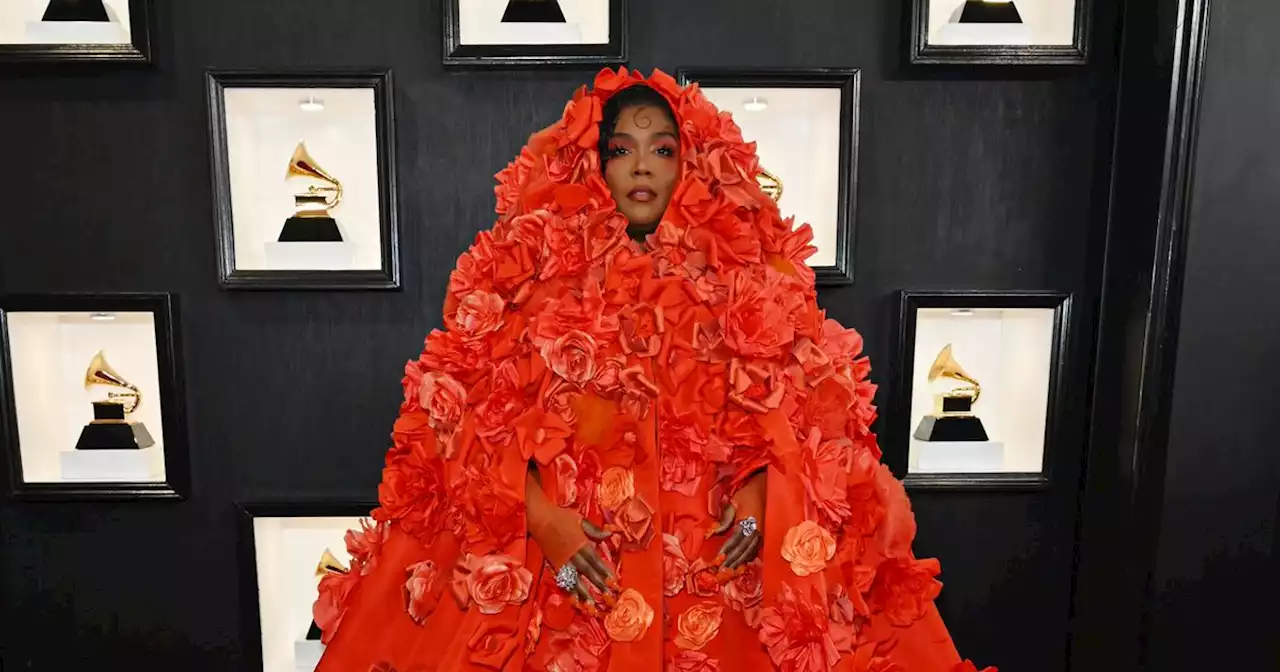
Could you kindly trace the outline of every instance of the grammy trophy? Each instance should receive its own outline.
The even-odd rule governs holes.
[[[962,368],[952,355],[952,345],[948,344],[938,354],[928,373],[928,382],[933,383],[940,378],[958,381],[962,384],[935,396],[934,414],[922,418],[913,435],[917,439],[924,441],[985,441],[989,438],[981,420],[973,412],[973,407],[980,397],[981,385]]]
[[[93,401],[94,420],[84,426],[76,446],[78,450],[142,449],[154,445],[154,440],[143,423],[130,421],[126,418],[138,409],[142,400],[141,394],[137,387],[117,373],[106,360],[103,351],[98,351],[87,368],[83,383],[86,390],[100,385],[111,389],[105,400]]]
[[[343,187],[339,181],[321,168],[308,152],[304,142],[299,142],[287,166],[285,179],[304,178],[320,181],[324,186],[309,185],[306,191],[294,195],[295,213],[285,223],[278,238],[278,242],[342,242],[342,235],[330,211],[340,205],[343,195]]]

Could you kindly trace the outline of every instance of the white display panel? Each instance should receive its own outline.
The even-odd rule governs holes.
[[[606,44],[610,43],[609,0],[538,0],[557,4],[565,22],[504,22],[503,18],[513,0],[457,0],[459,25],[460,46],[507,45]]]
[[[981,394],[972,411],[981,421],[988,435],[988,442],[929,442],[910,437],[909,473],[1041,473],[1043,469],[1050,386],[1052,376],[1056,311],[1051,308],[1014,308],[992,309],[922,308],[917,310],[915,342],[912,358],[910,433],[914,433],[924,416],[934,413],[935,394],[965,383],[943,377],[931,384],[928,380],[929,369],[945,346],[952,345],[952,356],[966,374],[980,382]]]
[[[1023,23],[989,23],[985,24],[961,23],[960,18],[967,0],[929,0],[928,25],[928,42],[933,45],[978,45],[985,46],[1008,45],[1072,45],[1074,40],[1077,0],[1008,0],[1016,9]]]
[[[257,517],[252,520],[263,666],[263,672],[313,672],[324,647],[318,641],[305,639],[312,620],[312,608],[317,596],[318,579],[316,569],[326,549],[346,567],[350,567],[350,557],[346,550],[344,537],[348,530],[360,528],[360,517]]]
[[[154,314],[147,312],[32,312],[7,312],[13,393],[24,482],[29,483],[113,482],[166,482],[163,426]],[[151,448],[122,451],[109,450],[77,451],[75,447],[85,425],[95,418],[91,402],[105,399],[110,388],[98,386],[85,390],[85,377],[90,364],[100,350],[109,366],[140,392],[141,404],[126,420],[144,424],[155,443]]]
[[[0,0],[0,44],[131,44],[129,0],[99,0],[106,13],[107,21],[43,21],[42,18],[53,0]]]
[[[379,270],[383,267],[376,100],[373,88],[304,88],[229,87],[224,91],[227,155],[233,227],[235,271],[318,271]],[[299,141],[319,168],[337,180],[342,186],[342,199],[330,212],[341,234],[342,242],[277,242],[285,223],[296,212],[295,195],[306,191],[308,185],[324,186],[319,180],[304,178],[286,179],[287,170]]]
[[[755,141],[761,165],[783,183],[783,193],[778,205],[784,217],[794,215],[797,226],[807,222],[812,228],[817,252],[806,260],[813,267],[835,266],[837,259],[838,219],[840,199],[840,150],[842,91],[836,88],[701,87],[707,98],[720,109],[730,112],[748,142]]]

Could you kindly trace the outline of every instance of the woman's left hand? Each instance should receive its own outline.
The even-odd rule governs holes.
[[[765,510],[766,488],[766,472],[761,472],[748,481],[725,507],[719,525],[712,532],[712,536],[726,533],[732,526],[733,534],[721,548],[718,558],[724,570],[733,570],[754,560],[763,546],[763,529],[761,521]],[[756,521],[755,528],[751,534],[746,534],[740,522],[749,518]]]

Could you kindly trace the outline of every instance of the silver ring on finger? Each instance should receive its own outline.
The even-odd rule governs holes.
[[[577,588],[579,581],[579,573],[576,567],[571,564],[566,564],[557,571],[555,578],[556,585],[567,592],[572,592]]]
[[[753,516],[749,516],[739,522],[739,527],[741,535],[748,538],[756,534],[758,527],[757,519]]]

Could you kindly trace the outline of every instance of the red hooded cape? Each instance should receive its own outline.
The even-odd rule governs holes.
[[[884,465],[871,425],[876,415],[860,334],[826,317],[816,304],[810,226],[796,226],[758,185],[759,159],[728,113],[718,111],[694,85],[681,87],[668,74],[605,70],[575,94],[558,122],[533,136],[518,158],[496,176],[497,223],[460,256],[448,287],[443,329],[431,332],[420,357],[406,365],[404,396],[371,519],[346,535],[353,566],[322,578],[314,612],[328,648],[318,672],[497,670],[736,672],[740,670],[957,672],[976,669],[958,655],[934,605],[939,563],[913,556],[914,518],[904,489]],[[634,243],[601,175],[598,143],[603,104],[616,92],[642,83],[668,99],[680,126],[681,177],[665,217],[644,248]],[[534,463],[549,499],[615,534],[595,549],[615,570],[623,591],[616,605],[594,617],[575,609],[554,582],[555,566],[529,538],[525,510],[526,470]],[[715,558],[726,537],[709,536],[729,498],[759,469],[767,469],[767,508],[758,516],[765,545],[743,574],[718,573]]]

